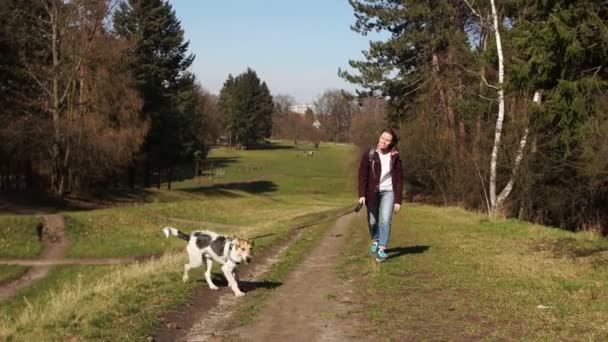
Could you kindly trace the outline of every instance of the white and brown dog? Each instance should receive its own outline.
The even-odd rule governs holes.
[[[209,231],[195,231],[190,236],[172,227],[164,227],[163,231],[166,237],[174,236],[189,242],[186,249],[189,257],[189,263],[184,265],[184,269],[183,282],[189,281],[188,273],[190,269],[200,267],[205,260],[206,265],[205,278],[210,289],[215,290],[219,288],[211,281],[211,271],[214,260],[222,265],[221,269],[226,278],[230,287],[236,296],[240,297],[246,295],[239,289],[235,273],[236,267],[242,262],[249,263],[251,259],[251,253],[253,246],[253,242],[249,240],[237,238],[231,238]]]

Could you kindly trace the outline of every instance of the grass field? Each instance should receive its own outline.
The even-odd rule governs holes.
[[[0,215],[0,241],[0,258],[12,258],[16,257],[23,258],[30,258],[35,257],[42,251],[42,246],[39,240],[37,227],[41,223],[37,218],[29,215]]]
[[[341,276],[357,276],[368,317],[374,330],[386,332],[377,340],[483,340],[600,341],[608,339],[608,240],[588,233],[575,234],[555,229],[527,224],[514,220],[489,221],[486,217],[455,208],[440,208],[408,204],[395,218],[390,244],[391,256],[384,264],[375,263],[370,256],[361,254],[368,246],[367,226],[362,221],[354,228],[352,256],[340,267]]]
[[[221,149],[212,150],[209,159],[211,163],[204,176],[175,183],[172,190],[153,190],[146,193],[146,202],[100,210],[63,212],[70,241],[68,256],[73,258],[86,257],[142,256],[174,251],[157,260],[129,265],[105,266],[71,266],[58,268],[47,278],[20,292],[16,298],[0,306],[0,339],[21,341],[69,339],[82,340],[142,340],[157,323],[162,313],[185,302],[195,286],[201,286],[200,282],[181,283],[182,266],[185,261],[183,241],[176,239],[165,240],[159,228],[170,225],[187,232],[197,229],[210,229],[223,233],[249,237],[264,236],[256,240],[255,253],[259,252],[282,236],[292,227],[326,218],[327,214],[353,204],[352,179],[344,176],[352,164],[353,147],[326,144],[316,151],[314,157],[306,157],[297,149],[286,146],[270,150],[244,151]],[[14,277],[15,270],[0,269],[3,274]],[[202,277],[202,268],[192,272],[192,277]],[[24,220],[17,226],[26,227],[27,218],[17,217]],[[173,221],[168,218],[188,220],[188,222]],[[28,243],[25,239],[13,246]]]
[[[0,215],[0,258],[35,258],[43,249],[38,237],[38,226],[40,222],[37,218],[27,215],[22,216],[14,215]],[[4,265],[0,265],[0,283],[11,281],[24,273],[27,268],[20,266]]]
[[[182,283],[183,241],[176,239],[165,240],[159,229],[169,224],[184,231],[209,228],[224,233],[249,237],[264,236],[256,240],[255,253],[261,252],[294,226],[324,220],[353,203],[355,149],[349,146],[325,144],[311,157],[304,157],[300,150],[285,145],[269,150],[240,151],[228,149],[212,150],[204,176],[175,183],[172,190],[149,190],[145,202],[93,211],[63,212],[70,240],[69,257],[95,257],[140,256],[167,253],[149,262],[111,266],[67,266],[58,268],[47,278],[20,292],[16,298],[0,305],[0,340],[17,341],[90,340],[144,340],[163,313],[186,302],[195,286],[205,286],[200,282]],[[355,278],[366,320],[362,336],[381,341],[444,340],[481,340],[600,341],[608,338],[608,240],[589,233],[575,233],[503,219],[490,220],[485,216],[450,207],[444,208],[409,204],[395,217],[387,262],[378,265],[367,253],[368,235],[363,215],[353,222],[348,251],[338,270],[341,277]],[[36,228],[39,220],[34,217],[1,215],[0,224],[11,229],[0,230],[1,257],[35,257],[40,251]],[[331,222],[326,222],[309,231],[263,279],[272,283],[281,283],[305,251],[313,246]],[[238,324],[252,323],[272,289],[259,289],[244,298]],[[17,277],[24,268],[0,267],[0,281]],[[202,278],[202,269],[196,269],[190,276]]]

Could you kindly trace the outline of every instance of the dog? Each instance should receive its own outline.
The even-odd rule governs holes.
[[[204,261],[206,265],[205,278],[210,289],[215,290],[219,288],[211,281],[211,271],[214,260],[222,265],[221,269],[230,287],[236,296],[240,297],[246,294],[239,289],[237,278],[235,272],[236,267],[242,262],[250,263],[253,245],[253,241],[234,237],[228,237],[209,231],[196,231],[189,235],[184,233],[173,227],[166,227],[162,229],[166,237],[175,236],[188,242],[186,250],[189,257],[189,263],[184,265],[184,270],[183,281],[187,282],[189,278],[188,275],[189,270],[200,267]]]

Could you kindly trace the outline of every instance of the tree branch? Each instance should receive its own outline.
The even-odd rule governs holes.
[[[481,77],[485,85],[490,88],[497,90],[501,89],[500,88],[496,86],[492,85],[488,83],[484,76]]]

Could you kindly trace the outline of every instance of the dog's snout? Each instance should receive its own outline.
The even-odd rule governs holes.
[[[246,257],[245,261],[247,262],[245,263],[249,263],[251,261],[251,257]]]

